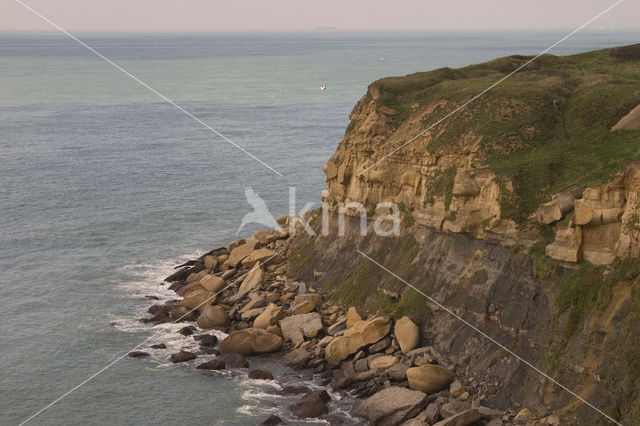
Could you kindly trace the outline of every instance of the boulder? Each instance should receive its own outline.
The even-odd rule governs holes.
[[[168,315],[170,319],[177,322],[190,321],[195,321],[196,317],[196,313],[190,309],[184,306],[174,306],[168,308]]]
[[[283,339],[262,329],[248,328],[241,330],[237,330],[228,335],[222,342],[219,349],[221,353],[236,353],[247,356],[256,353],[269,353],[277,350],[282,346]]]
[[[355,307],[351,307],[347,310],[346,317],[346,327],[349,328],[353,326],[356,322],[361,321],[362,321],[362,318]]]
[[[390,319],[387,317],[376,317],[370,320],[355,322],[352,326],[347,328],[344,333],[344,337],[351,337],[359,339],[362,341],[362,346],[372,344],[377,342],[386,336],[390,330]]]
[[[263,423],[262,421],[262,425],[269,425],[267,426],[275,425],[283,423],[283,422],[281,418],[273,414],[272,413]]]
[[[407,364],[402,363],[398,363],[393,365],[387,370],[387,374],[391,380],[402,381],[406,380],[406,372],[409,367]]]
[[[217,266],[218,262],[217,257],[209,255],[208,255],[204,257],[204,265],[207,270],[214,270]]]
[[[131,351],[133,352],[129,352],[128,355],[129,357],[134,358],[146,357],[150,356],[150,354],[142,351]]]
[[[321,296],[317,294],[304,294],[295,296],[293,305],[290,307],[289,312],[293,314],[303,314],[311,312],[316,309],[317,304],[321,301]]]
[[[418,367],[414,367],[407,369],[406,374],[410,388],[416,390],[429,394],[437,392],[447,388],[454,379],[455,377],[453,373],[447,369],[438,365],[429,365],[431,364]]]
[[[265,246],[279,239],[286,238],[288,236],[287,232],[270,229],[266,230],[259,231],[253,234],[251,238],[252,241],[255,241],[257,248]]]
[[[485,407],[477,407],[468,409],[451,416],[435,424],[434,426],[466,426],[474,424],[480,420],[488,420],[501,417],[502,413],[497,411],[492,410]]]
[[[166,345],[165,343],[161,343],[159,344],[154,344],[150,346],[153,349],[166,349]]]
[[[189,361],[194,359],[197,358],[197,355],[193,353],[186,351],[180,351],[179,353],[171,354],[170,357],[170,361],[173,363],[177,363]]]
[[[254,251],[255,245],[255,241],[250,241],[250,242],[243,244],[237,246],[230,251],[229,257],[225,263],[227,265],[233,268],[237,267],[246,257]]]
[[[196,330],[196,328],[194,326],[190,325],[188,326],[183,327],[177,332],[180,334],[184,336],[189,336],[193,334]]]
[[[249,255],[242,260],[243,265],[253,266],[265,262],[270,263],[274,263],[275,258],[278,257],[277,253],[272,250],[265,248],[261,248],[251,252]]]
[[[397,358],[393,356],[382,356],[372,360],[369,364],[369,369],[387,369],[389,368],[398,362]]]
[[[295,345],[303,342],[305,337],[311,338],[316,337],[323,328],[321,317],[317,312],[290,316],[279,321],[281,331],[284,338],[291,340]]]
[[[248,376],[250,379],[259,380],[273,380],[274,378],[272,374],[268,371],[260,369],[256,369],[249,372]]]
[[[283,364],[284,365],[295,370],[304,369],[310,357],[310,353],[304,348],[298,348],[291,351],[284,356],[282,360]]]
[[[325,404],[331,400],[327,392],[323,390],[317,390],[305,394],[299,402],[294,404],[289,407],[293,415],[298,418],[312,418],[319,417],[320,415],[328,413],[328,406]]]
[[[262,281],[264,275],[264,271],[258,266],[254,266],[250,271],[245,277],[241,284],[239,289],[237,293],[229,299],[230,302],[234,302],[239,300],[252,291],[257,288]]]
[[[207,303],[213,303],[215,300],[215,296],[209,291],[201,287],[195,289],[190,291],[186,294],[181,302],[181,306],[185,307],[189,309],[195,309],[206,302]]]
[[[264,307],[267,305],[267,300],[264,296],[260,295],[256,295],[255,298],[252,294],[250,297],[252,297],[250,301],[243,306],[238,312],[241,314],[251,309],[259,308]]]
[[[200,346],[209,347],[215,346],[217,344],[218,340],[217,336],[208,334],[199,334],[201,335],[197,335],[193,336],[194,340],[198,342]]]
[[[325,349],[325,359],[328,361],[332,359],[343,360],[355,353],[362,347],[361,340],[350,338],[342,336],[338,336],[329,342]]]
[[[422,392],[395,386],[391,386],[380,391],[361,402],[353,409],[352,414],[357,417],[365,419],[375,425],[396,425],[416,415],[424,406],[427,400],[427,395]]]
[[[198,365],[196,368],[198,369],[213,370],[217,370],[224,369],[225,367],[225,361],[221,359],[215,359],[203,363]]]
[[[249,322],[260,315],[265,309],[266,308],[255,308],[247,311],[242,314],[241,317],[242,321]]]
[[[197,283],[202,287],[207,290],[213,293],[216,293],[224,289],[227,285],[225,280],[220,277],[210,274],[205,276]]]
[[[283,312],[282,307],[272,303],[267,306],[261,314],[257,316],[253,324],[253,328],[266,329],[271,326],[277,325],[279,320],[283,318]]]
[[[231,353],[222,355],[220,359],[225,362],[227,368],[248,368],[249,364],[248,360],[243,356],[237,353]]]
[[[197,323],[200,328],[204,329],[208,329],[224,327],[228,325],[230,320],[229,316],[225,309],[217,305],[207,305],[202,310],[200,314],[197,319]]]
[[[409,318],[405,316],[396,321],[394,328],[394,334],[400,346],[401,351],[405,354],[418,346],[420,337],[419,327]]]

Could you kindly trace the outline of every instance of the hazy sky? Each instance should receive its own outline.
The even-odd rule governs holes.
[[[348,30],[378,29],[382,30],[405,29],[462,29],[575,28],[616,2],[616,0],[359,0],[121,0],[22,0],[65,29],[107,31],[111,30],[170,31],[201,30],[284,30],[311,29],[315,27],[335,27]],[[0,30],[45,30],[51,27],[13,0],[0,0]],[[625,0],[622,4],[594,23],[590,28],[640,28],[640,0]]]

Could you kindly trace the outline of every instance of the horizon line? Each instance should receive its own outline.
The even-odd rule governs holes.
[[[494,31],[499,32],[530,32],[534,31],[538,32],[561,31],[568,29],[563,27],[541,28],[532,27],[528,28],[444,28],[422,29],[417,28],[411,29],[359,29],[337,28],[321,28],[279,29],[267,29],[263,28],[247,29],[74,29],[72,31],[86,33],[146,33],[151,34],[156,33],[180,33],[184,34],[193,33],[289,33],[297,32],[314,33],[334,33],[347,32],[351,33],[378,32],[458,32],[490,32]],[[605,27],[587,29],[583,32],[600,33],[607,33],[619,31],[640,31],[640,27]],[[0,29],[0,34],[5,33],[59,33],[52,29]]]

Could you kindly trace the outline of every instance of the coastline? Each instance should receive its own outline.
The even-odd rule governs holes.
[[[237,240],[176,267],[176,272],[164,279],[179,298],[148,308],[152,317],[141,320],[152,324],[181,323],[178,333],[193,337],[199,348],[172,353],[160,344],[151,348],[166,351],[165,356],[174,364],[190,363],[206,374],[237,375],[270,384],[275,394],[291,396],[286,406],[278,407],[278,413],[265,418],[263,424],[297,423],[354,424],[363,420],[373,424],[447,425],[486,424],[492,425],[526,423],[534,418],[528,410],[511,409],[499,411],[482,406],[482,395],[475,395],[473,384],[463,383],[455,371],[460,368],[430,345],[422,345],[419,328],[407,317],[393,319],[382,312],[367,315],[356,307],[346,307],[333,302],[311,283],[296,282],[289,277],[296,235],[270,230],[256,232],[249,240]],[[262,368],[266,361],[280,363],[289,374],[312,386],[286,384],[280,379],[287,374],[281,370],[275,374]],[[143,350],[130,353],[130,357],[145,357],[149,352]],[[556,424],[557,416],[548,416],[541,424]],[[278,218],[285,228],[289,218]]]

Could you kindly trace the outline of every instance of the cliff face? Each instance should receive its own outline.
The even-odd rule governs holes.
[[[459,111],[454,111],[509,70],[515,68],[529,58],[510,57],[456,70],[444,69],[374,82],[353,110],[345,137],[325,167],[328,193],[325,198],[336,211],[341,204],[361,203],[372,218],[381,213],[373,211],[378,202],[388,201],[398,203],[405,217],[405,224],[470,235],[503,244],[531,246],[553,231],[555,242],[547,247],[547,254],[558,260],[573,262],[584,260],[599,264],[610,264],[615,257],[637,257],[640,253],[638,204],[640,169],[640,132],[635,130],[640,93],[640,45],[564,57],[545,56]],[[452,113],[450,117],[421,134],[425,129]]]
[[[457,70],[445,69],[374,82],[353,110],[345,137],[325,167],[328,188],[323,198],[334,212],[351,203],[362,203],[370,220],[388,212],[374,207],[383,200],[397,203],[404,219],[400,237],[360,236],[357,218],[347,221],[347,235],[296,236],[289,276],[315,282],[314,286],[340,303],[398,317],[407,315],[421,325],[421,344],[436,347],[470,387],[493,407],[525,406],[541,417],[553,412],[561,414],[563,424],[605,424],[603,417],[493,344],[355,251],[359,249],[624,424],[640,423],[640,366],[638,362],[640,321],[640,134],[637,127],[640,98],[640,45],[564,57],[546,56],[423,134],[415,136],[450,113],[529,58],[509,57]],[[358,215],[351,207],[346,214]]]

